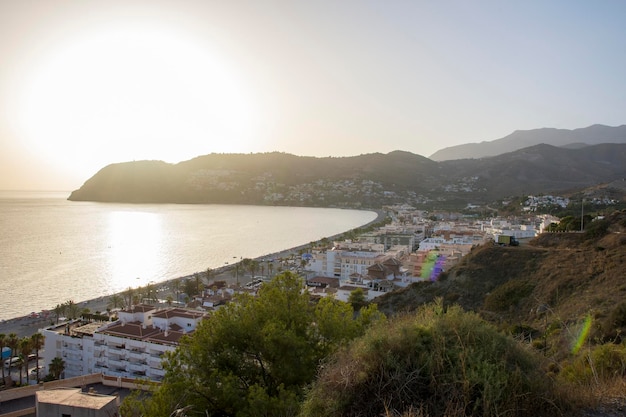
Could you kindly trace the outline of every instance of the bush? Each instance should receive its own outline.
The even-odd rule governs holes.
[[[490,294],[486,296],[484,303],[484,308],[490,311],[499,312],[507,311],[511,308],[517,306],[520,301],[532,294],[534,287],[531,283],[526,280],[510,280],[501,285],[493,290]]]
[[[368,333],[334,356],[324,367],[306,399],[302,409],[301,416],[370,416],[411,414],[418,410],[420,415],[437,416],[525,416],[554,415],[556,402],[552,382],[540,369],[541,359],[514,340],[501,334],[475,314],[463,312],[460,307],[455,306],[445,310],[439,302],[420,308],[417,314],[398,317],[382,326],[371,327]]]
[[[603,219],[601,220],[597,220],[592,222],[588,224],[585,230],[585,237],[588,239],[596,239],[605,236],[608,232],[609,227],[612,223],[607,219]]]
[[[596,383],[607,381],[617,377],[620,378],[626,375],[626,347],[622,345],[618,345],[611,343],[608,343],[596,346],[590,350],[583,352],[573,360],[571,364],[567,365],[562,372],[562,377],[571,382],[581,384]]]

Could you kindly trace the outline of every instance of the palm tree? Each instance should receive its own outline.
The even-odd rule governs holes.
[[[251,260],[248,266],[251,274],[252,279],[253,278],[258,267],[258,261],[254,260]]]
[[[79,307],[72,299],[68,300],[64,303],[66,311],[67,317],[70,319],[76,319],[79,315],[80,311]]]
[[[56,324],[58,324],[59,320],[59,319],[65,312],[65,305],[63,304],[57,304],[53,309],[56,319]]]
[[[241,267],[240,263],[236,263],[234,266],[233,271],[236,278],[237,287],[239,284],[239,274]]]
[[[22,362],[19,368],[20,374],[20,384],[22,384],[23,379],[23,375],[22,371],[24,368],[27,378],[28,376],[28,357],[32,351],[32,345],[30,337],[24,337],[19,340],[19,357],[21,358]]]
[[[40,382],[39,373],[39,351],[43,348],[44,344],[44,340],[45,338],[43,334],[39,333],[34,333],[31,337],[32,348],[35,350],[36,358],[36,374],[37,382],[39,383]]]
[[[12,364],[12,359],[17,353],[17,349],[19,344],[19,340],[16,334],[14,333],[10,333],[6,341],[6,345],[11,349],[11,355],[9,358],[9,373],[10,375]]]
[[[2,352],[4,348],[6,345],[7,338],[5,334],[4,333],[0,333],[0,352]],[[2,366],[2,377],[3,381],[5,377],[5,368],[6,367]],[[1,354],[0,353],[0,358],[1,356]]]
[[[244,272],[250,268],[250,264],[252,261],[252,260],[248,258],[244,258],[244,259],[240,261],[240,263],[242,268],[242,272]]]
[[[166,301],[169,307],[171,307],[173,302],[173,298],[172,295],[168,295],[166,299]]]
[[[65,363],[63,359],[59,357],[55,357],[50,363],[49,368],[49,372],[53,379],[56,380],[60,379],[60,378],[64,371],[65,367]]]
[[[121,295],[116,293],[110,296],[109,299],[107,306],[110,309],[123,308],[124,306],[124,299]]]
[[[133,305],[134,293],[133,289],[130,286],[124,293],[126,300],[126,306],[129,307]]]
[[[206,276],[207,284],[210,284],[210,280],[215,276],[215,272],[209,267],[206,271]]]
[[[273,271],[274,266],[273,262],[270,262],[268,265],[268,272],[269,278],[271,278]]]
[[[202,289],[200,275],[201,274],[197,273],[195,275],[194,273],[195,286],[196,286],[195,290],[197,295],[201,295],[202,293]]]
[[[176,302],[180,302],[180,280],[177,279],[172,282],[172,286],[174,290],[176,298]]]
[[[153,283],[150,283],[146,284],[144,292],[145,294],[144,298],[149,302],[156,303],[158,300],[155,287]]]

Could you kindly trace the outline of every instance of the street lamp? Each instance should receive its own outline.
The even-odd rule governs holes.
[[[580,231],[583,232],[583,227],[584,209],[584,198],[581,198],[581,222]]]

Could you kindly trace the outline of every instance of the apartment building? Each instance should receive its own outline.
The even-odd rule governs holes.
[[[155,381],[161,381],[165,373],[162,367],[162,358],[166,351],[174,351],[182,336],[194,331],[206,313],[179,308],[158,309],[150,305],[137,305],[118,313],[118,320],[111,322],[85,323],[81,321],[73,321],[44,329],[45,342],[43,359],[46,370],[55,357],[63,358],[65,365],[65,378],[95,373],[126,378],[143,378]]]
[[[311,271],[320,276],[335,277],[344,280],[348,280],[352,274],[357,274],[365,276],[368,272],[367,269],[371,266],[385,261],[389,256],[380,252],[360,251],[330,250],[325,251],[314,252],[307,268],[307,270]]]

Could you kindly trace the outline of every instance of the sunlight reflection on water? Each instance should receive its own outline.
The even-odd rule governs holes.
[[[70,299],[77,302],[152,283],[156,283],[233,263],[233,259],[254,258],[300,245],[362,225],[374,219],[377,213],[351,210],[283,207],[220,205],[133,204],[69,202],[62,196],[45,194],[41,199],[29,194],[7,195],[0,192],[0,274],[4,286],[0,301],[0,320],[51,308]]]

